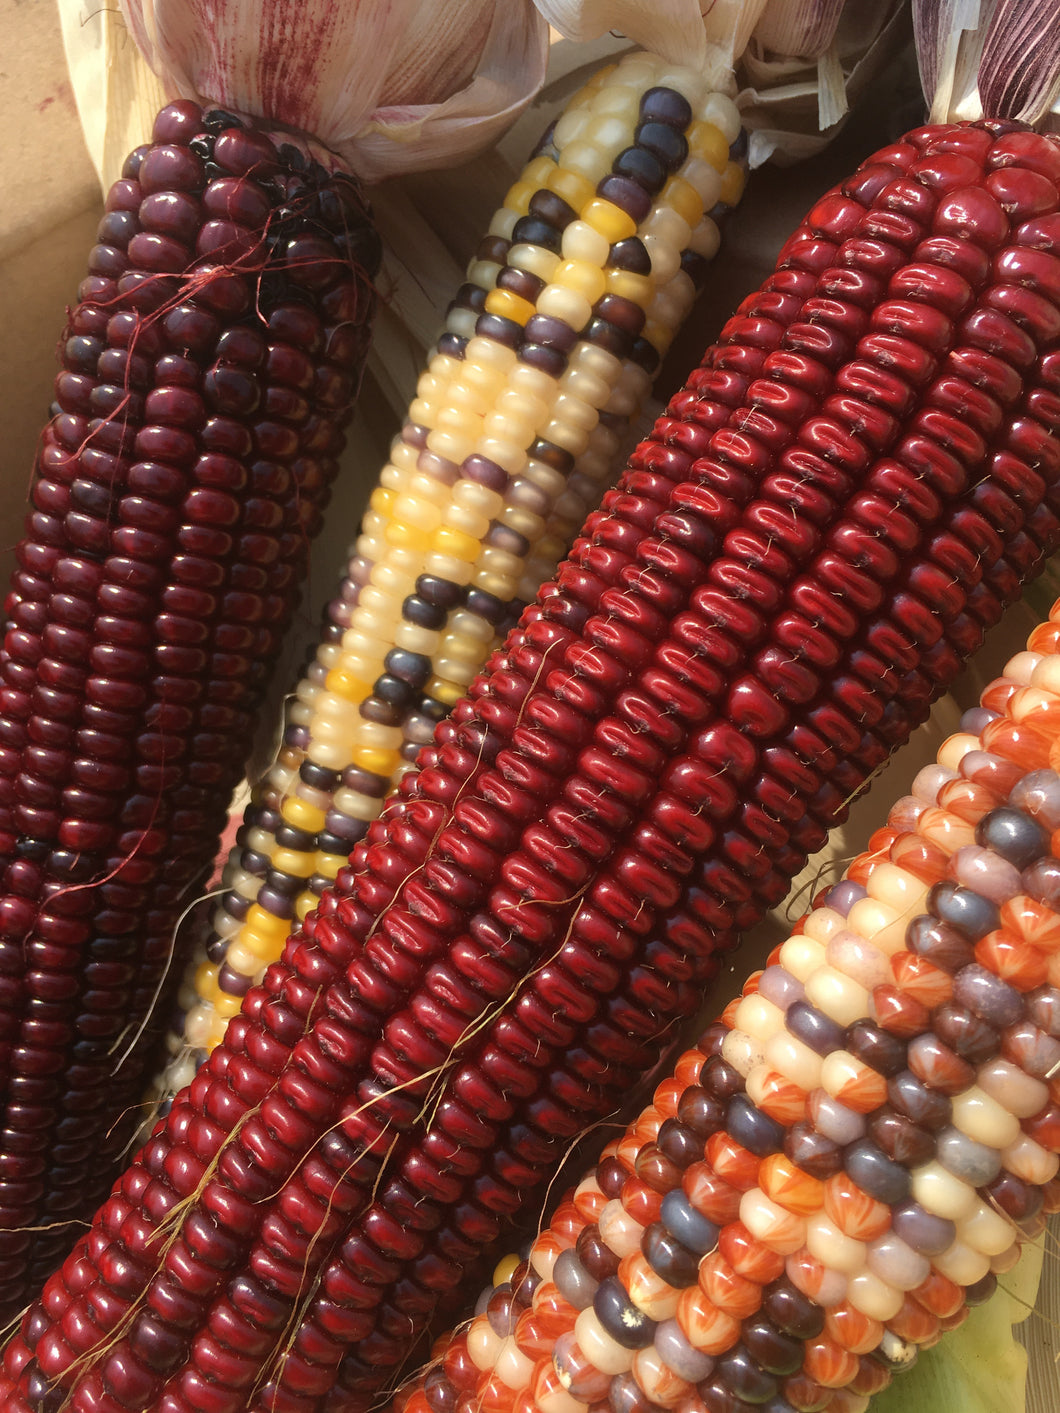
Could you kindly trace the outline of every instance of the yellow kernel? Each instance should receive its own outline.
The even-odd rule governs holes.
[[[593,196],[579,212],[581,219],[605,236],[611,245],[636,234],[637,224],[630,215],[615,204],[602,198]]]
[[[229,1018],[215,1011],[212,1016],[210,1030],[206,1042],[206,1048],[211,1051],[224,1040]]]
[[[204,963],[197,968],[195,975],[195,990],[201,999],[214,1003],[218,992],[218,978],[219,968],[218,964]]]
[[[397,501],[394,508],[395,520],[400,524],[404,524],[422,530],[433,531],[441,520],[438,507],[425,498],[409,495],[403,495]]]
[[[443,524],[429,540],[426,548],[430,548],[439,553],[453,556],[471,562],[476,558],[480,547],[480,540],[459,530]]]
[[[389,777],[401,759],[399,751],[367,747],[358,747],[352,751],[352,764],[385,778]]]
[[[547,187],[568,202],[575,210],[581,210],[594,195],[595,183],[578,174],[558,167],[548,180]]]
[[[431,679],[425,690],[425,694],[439,701],[448,706],[454,705],[464,694],[465,689],[457,684],[441,678],[436,677]]]
[[[281,807],[281,813],[286,822],[294,827],[310,833],[317,833],[325,827],[325,811],[293,796],[284,801]],[[248,922],[251,917],[248,912]]]
[[[605,291],[629,300],[642,308],[647,308],[655,292],[655,284],[651,277],[615,268],[609,268],[605,273]]]
[[[316,895],[310,890],[306,890],[296,899],[295,909],[297,920],[301,922],[315,909],[319,901]]]
[[[271,862],[273,868],[291,877],[304,878],[310,876],[313,871],[315,857],[313,853],[287,848],[278,848],[272,853]]]
[[[708,162],[719,172],[723,171],[729,160],[729,145],[724,135],[714,124],[707,122],[698,122],[693,124],[688,133],[689,150],[694,155]]]
[[[242,998],[220,990],[214,1000],[214,1008],[216,1014],[226,1020],[238,1013],[241,1007]]]
[[[529,183],[540,189],[545,184],[557,165],[554,159],[546,155],[542,155],[531,160],[522,171],[520,178],[520,183]]]
[[[369,500],[369,507],[381,515],[390,515],[393,505],[396,498],[395,493],[378,486],[373,492]]]
[[[266,965],[277,959],[281,952],[285,938],[275,938],[263,936],[251,928],[245,927],[239,938],[240,945],[260,961],[262,965]]]
[[[490,314],[506,318],[523,326],[534,313],[536,308],[530,301],[507,289],[494,289],[487,295],[484,308]]]
[[[332,880],[336,878],[339,871],[349,862],[346,856],[321,852],[316,855],[314,871],[317,875]]]
[[[520,179],[510,187],[503,200],[503,206],[522,215],[527,215],[529,208],[529,202],[541,184]]]
[[[744,170],[736,162],[729,162],[723,170],[721,187],[719,199],[722,203],[732,206],[738,203],[743,193],[746,177]]]
[[[263,937],[281,941],[286,938],[289,928],[289,921],[277,917],[259,904],[255,903],[248,909],[244,927]],[[286,805],[293,801],[285,801],[282,810],[286,819]],[[305,802],[297,801],[300,805]]]
[[[592,304],[604,294],[604,275],[602,269],[584,260],[563,260],[557,268],[553,283],[561,285],[580,294]]]
[[[432,543],[432,531],[422,530],[410,525],[395,523],[387,527],[386,537],[387,543],[396,547],[426,551]]]
[[[688,182],[679,176],[674,176],[665,185],[658,199],[660,203],[667,203],[694,229],[703,215],[703,203],[696,189]]]
[[[325,679],[324,687],[327,691],[355,703],[359,703],[370,693],[372,684],[356,677],[342,668],[335,668],[330,671]]]
[[[501,1259],[496,1266],[492,1277],[494,1286],[505,1284],[509,1281],[520,1263],[520,1258],[517,1254],[513,1253]]]

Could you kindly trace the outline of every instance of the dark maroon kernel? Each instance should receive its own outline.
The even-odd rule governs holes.
[[[892,1107],[915,1123],[933,1132],[951,1121],[952,1108],[949,1098],[944,1094],[929,1088],[910,1071],[906,1070],[888,1080],[888,1100]]]
[[[783,1376],[794,1372],[801,1367],[805,1354],[804,1343],[788,1334],[784,1334],[764,1317],[754,1317],[743,1322],[741,1333],[742,1342],[750,1356],[768,1373]]]
[[[812,1177],[823,1180],[840,1171],[842,1167],[842,1155],[840,1145],[818,1132],[809,1123],[801,1122],[789,1128],[784,1144],[784,1152],[796,1165]]]
[[[924,914],[915,918],[906,930],[906,944],[909,950],[923,957],[937,967],[952,974],[974,961],[974,947],[964,934],[950,924]]]
[[[720,1357],[717,1364],[715,1376],[740,1399],[746,1403],[760,1405],[776,1395],[778,1386],[776,1378],[759,1366],[746,1349],[739,1347]]]
[[[848,1028],[845,1038],[845,1048],[857,1058],[881,1075],[889,1077],[905,1069],[906,1047],[897,1037],[892,1036],[867,1020],[862,1020]]]
[[[783,1277],[771,1286],[766,1287],[761,1308],[763,1315],[785,1334],[797,1339],[806,1340],[816,1339],[824,1330],[825,1312]]]

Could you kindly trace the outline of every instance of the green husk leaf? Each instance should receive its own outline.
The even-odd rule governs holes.
[[[1012,1328],[1024,1320],[1033,1308],[1041,1275],[1043,1252],[1042,1243],[1028,1244],[1017,1266],[999,1278],[998,1290],[991,1300],[975,1308],[960,1329],[944,1337],[938,1345],[922,1354],[910,1372],[896,1374],[890,1388],[873,1400],[872,1413],[1025,1413],[1027,1357]]]

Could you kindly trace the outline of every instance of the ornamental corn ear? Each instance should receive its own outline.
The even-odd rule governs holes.
[[[864,1413],[873,1395],[991,1294],[1023,1242],[1040,1234],[1046,1213],[1060,1211],[1060,856],[1060,603],[965,720],[844,874],[655,1090],[654,1100],[562,1202],[524,1261],[504,1260],[471,1325],[446,1340],[428,1370],[395,1400],[397,1413],[439,1413],[466,1403],[493,1413],[577,1413],[587,1406],[616,1413],[682,1406],[722,1413],[764,1408],[773,1413]]]
[[[143,1028],[170,959],[174,928],[215,852],[258,699],[297,593],[308,541],[319,525],[367,345],[379,248],[357,182],[329,174],[295,147],[278,148],[228,115],[181,101],[158,115],[152,143],[134,152],[111,193],[64,343],[53,418],[43,436],[26,535],[17,550],[0,673],[0,1307],[5,1319],[21,1307],[71,1241],[71,1224],[104,1195],[129,1132],[158,1030]]]

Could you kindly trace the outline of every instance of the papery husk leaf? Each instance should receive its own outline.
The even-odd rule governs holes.
[[[1042,1272],[1043,1244],[1039,1242],[1027,1245],[1016,1267],[999,1278],[998,1290],[988,1302],[974,1308],[965,1323],[955,1332],[945,1335],[938,1345],[922,1353],[913,1369],[896,1375],[889,1389],[873,1399],[872,1413],[1026,1413],[1027,1352],[1014,1336],[1013,1326],[1022,1322],[1033,1307]]]
[[[88,153],[104,191],[118,178],[125,156],[149,136],[154,116],[168,99],[161,81],[149,68],[136,44],[132,41],[120,13],[114,8],[102,7],[93,0],[57,0],[66,62]]]
[[[970,70],[967,49],[969,39],[974,44],[980,21],[989,4],[984,5],[981,0],[913,0],[914,36],[922,88],[929,108],[929,121],[945,121],[952,110],[955,96],[966,91],[969,71],[974,82],[974,66],[978,61],[978,50]]]
[[[700,0],[534,0],[544,17],[567,38],[582,41],[593,39],[612,31],[623,35],[635,44],[656,53],[673,63],[702,68],[707,61],[709,45],[720,51],[721,61],[732,67],[745,48],[767,0],[715,0],[707,5]]]
[[[759,52],[777,56],[817,59],[826,54],[832,46],[845,0],[768,0],[752,36]]]
[[[989,115],[1038,123],[1060,93],[1060,9],[1055,0],[998,0],[986,31],[978,72],[978,90],[983,111]]]
[[[755,33],[741,61],[741,75],[748,80],[736,99],[751,135],[748,159],[752,169],[772,158],[786,164],[805,159],[824,149],[862,90],[906,42],[908,21],[903,0],[847,0],[830,47],[816,63],[765,54]]]
[[[168,92],[227,109],[312,138],[366,180],[456,162],[489,145],[541,86],[547,58],[547,27],[529,0],[364,0],[120,0],[131,34]]]

